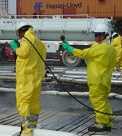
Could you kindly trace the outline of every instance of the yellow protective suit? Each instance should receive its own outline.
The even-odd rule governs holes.
[[[89,94],[91,103],[94,109],[97,110],[102,111],[100,112],[112,113],[112,110],[110,105],[108,101],[108,96],[110,92],[111,86],[111,82],[112,72],[116,62],[116,53],[115,49],[111,46],[104,43],[98,44],[99,43],[94,43],[90,48],[82,50],[78,49],[74,49],[73,52],[73,54],[74,56],[86,59],[87,65],[87,74],[89,90]],[[100,124],[104,124],[109,126],[112,125],[111,122],[111,116],[105,115],[98,112],[96,112],[96,122]]]
[[[120,67],[121,70],[122,68],[122,37],[120,36],[117,37],[113,39],[111,45],[112,43],[113,48],[114,46],[117,53],[117,59],[116,57],[117,61],[117,65],[115,66]]]
[[[32,114],[33,115],[35,115],[39,114],[40,110],[40,98],[41,82],[44,78],[45,74],[45,66],[39,56],[28,41],[24,38],[22,38],[20,42],[20,47],[16,49],[17,60],[16,61],[16,91],[17,109],[18,111],[21,116],[26,117]],[[40,54],[44,59],[45,61],[46,55],[46,50],[45,46],[36,36],[31,27],[25,34],[24,36],[30,40],[39,52]]]

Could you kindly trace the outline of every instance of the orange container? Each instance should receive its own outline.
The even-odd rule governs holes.
[[[116,6],[115,11],[115,17],[120,17],[118,18],[122,17],[122,0],[115,0],[115,8]]]
[[[114,0],[90,0],[93,2],[90,3],[89,1],[88,5],[89,9],[89,14],[90,16],[101,17],[110,17],[114,16]]]
[[[73,14],[80,15],[87,15],[95,17],[122,17],[122,0],[17,0],[17,11],[18,15],[58,15],[56,14],[60,15],[64,14],[65,15],[69,15]]]
[[[52,15],[61,14],[86,14],[87,12],[87,0],[28,0],[30,1],[26,0],[18,0],[17,3],[17,11],[18,15],[30,15],[39,14],[50,15],[54,14]]]

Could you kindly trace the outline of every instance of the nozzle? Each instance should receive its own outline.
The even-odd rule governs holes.
[[[65,37],[64,35],[61,35],[60,39],[62,39],[60,40],[64,42],[66,38]]]

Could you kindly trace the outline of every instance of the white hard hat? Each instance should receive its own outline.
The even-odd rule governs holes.
[[[106,30],[106,26],[101,24],[100,26],[100,24],[96,26],[94,32],[97,33],[104,33],[108,30]]]
[[[17,31],[23,27],[26,26],[28,26],[33,27],[31,25],[26,22],[20,22],[18,23],[17,23],[16,27],[16,31]]]
[[[115,32],[113,32],[112,35],[113,38],[115,36],[119,34]]]

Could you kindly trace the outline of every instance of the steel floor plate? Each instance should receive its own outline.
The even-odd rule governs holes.
[[[42,103],[42,113],[40,113],[37,128],[39,129],[43,129],[57,131],[61,131],[75,134],[78,136],[85,136],[96,135],[94,132],[90,134],[88,132],[88,127],[93,125],[95,120],[94,115],[94,114],[88,111],[83,107],[82,107],[76,102],[71,98],[67,96],[56,96],[42,95],[42,99],[41,97]],[[19,116],[16,112],[15,107],[15,94],[13,93],[1,93],[0,96],[0,113],[1,111],[0,118],[0,125],[15,126],[20,126],[20,124],[21,120]],[[121,136],[122,132],[122,116],[117,116],[119,117],[114,117],[113,125],[114,124],[111,134],[110,132],[110,136]],[[122,102],[122,100],[112,100],[113,106],[115,106],[114,110],[115,109],[118,109]],[[82,98],[83,101],[87,103],[88,103],[88,99],[86,98]],[[121,110],[120,113],[122,113]],[[1,133],[0,136],[2,136]]]

